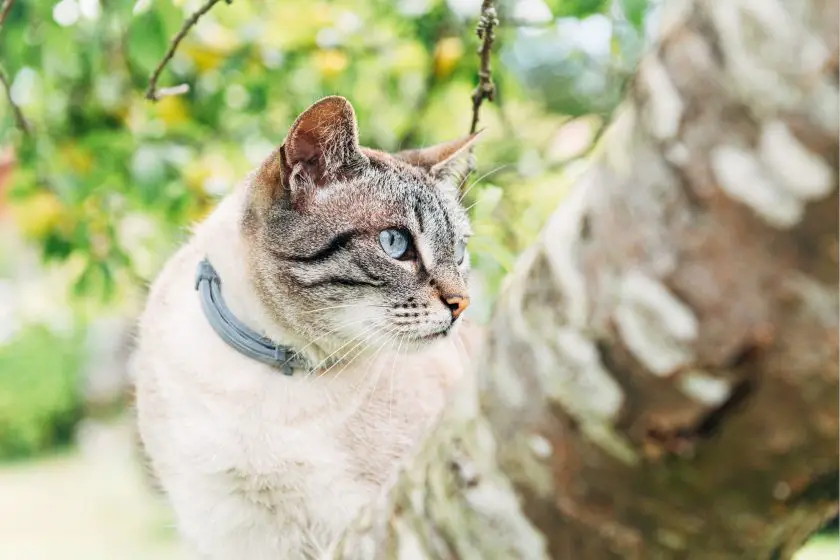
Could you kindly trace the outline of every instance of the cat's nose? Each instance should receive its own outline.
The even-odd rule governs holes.
[[[468,296],[456,295],[442,295],[441,299],[446,306],[450,309],[452,315],[453,321],[458,318],[461,313],[467,308],[470,302],[470,298]]]

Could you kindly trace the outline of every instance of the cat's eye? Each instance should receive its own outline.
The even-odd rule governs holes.
[[[463,263],[465,256],[466,244],[466,240],[462,239],[457,242],[455,248],[455,258],[458,265],[460,265]]]
[[[395,259],[405,259],[410,258],[411,250],[411,239],[409,234],[403,230],[395,229],[387,229],[380,232],[379,237],[380,244],[386,254]]]

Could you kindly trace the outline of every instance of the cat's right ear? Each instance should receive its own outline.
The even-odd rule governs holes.
[[[448,179],[452,184],[461,185],[472,164],[472,158],[471,149],[483,133],[483,129],[461,138],[444,143],[428,147],[397,152],[394,156],[413,165],[423,169],[433,176],[442,179]]]
[[[331,182],[358,172],[368,165],[368,159],[361,151],[359,144],[356,117],[352,105],[343,97],[331,96],[322,99],[311,106],[297,118],[284,142],[263,164],[258,172],[256,180],[263,191],[261,198],[263,203],[287,202],[296,208],[301,208],[317,189]]]

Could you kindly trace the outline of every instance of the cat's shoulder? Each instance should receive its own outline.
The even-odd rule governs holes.
[[[227,195],[207,218],[193,226],[187,239],[167,260],[150,286],[141,320],[141,327],[144,322],[153,321],[162,316],[169,315],[185,304],[192,308],[197,308],[195,294],[196,273],[199,263],[207,256],[209,249],[221,246],[236,238],[237,210],[239,196]]]

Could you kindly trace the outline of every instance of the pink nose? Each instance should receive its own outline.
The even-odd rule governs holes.
[[[441,299],[445,305],[449,308],[453,316],[453,320],[458,318],[463,311],[469,306],[470,300],[469,296],[453,295],[441,296]]]

